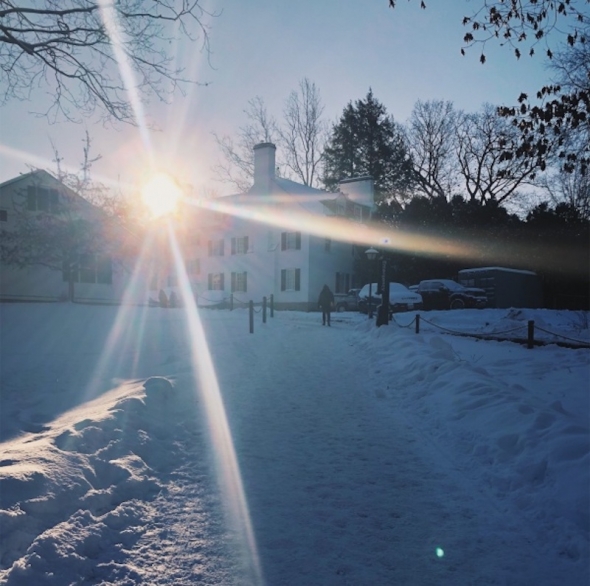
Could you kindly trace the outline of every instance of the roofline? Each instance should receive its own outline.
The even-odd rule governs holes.
[[[38,169],[36,170],[27,172],[19,175],[0,184],[0,188],[3,188],[15,182],[20,181],[34,175],[40,174],[44,174],[48,175],[54,179],[60,181],[52,175],[47,171],[43,169]]]
[[[369,180],[374,180],[373,176],[368,175],[364,175],[366,176],[361,176],[350,178],[343,179],[338,182],[339,185],[348,183],[352,183],[357,182]]]

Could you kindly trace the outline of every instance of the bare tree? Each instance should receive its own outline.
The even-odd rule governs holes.
[[[67,119],[76,121],[97,111],[101,112],[103,118],[135,123],[133,99],[127,97],[137,93],[137,100],[153,94],[164,101],[177,87],[181,91],[188,80],[183,77],[183,70],[175,66],[175,56],[169,52],[173,42],[181,38],[192,40],[201,39],[202,49],[209,50],[208,29],[205,20],[209,15],[202,6],[202,0],[42,0],[33,3],[19,0],[0,0],[0,66],[3,90],[2,101],[29,99],[36,88],[46,85],[55,97],[45,114],[54,119],[63,116]]]
[[[213,168],[219,180],[232,185],[239,191],[246,191],[251,185],[254,172],[253,147],[259,142],[273,142],[280,146],[277,163],[280,173],[287,177],[299,180],[306,185],[315,186],[318,181],[317,175],[322,156],[327,127],[322,118],[324,109],[318,88],[314,83],[305,78],[300,82],[298,91],[293,91],[286,100],[282,119],[279,123],[268,111],[262,97],[257,97],[249,101],[245,112],[247,124],[239,128],[235,138],[226,135],[222,137],[214,134],[217,143],[221,151],[223,161]]]
[[[489,201],[500,203],[514,197],[521,186],[533,184],[537,167],[535,161],[529,158],[520,158],[513,155],[520,138],[518,130],[505,119],[501,118],[493,106],[486,104],[481,112],[462,115],[458,128],[458,158],[460,173],[469,199],[483,204]]]
[[[299,91],[294,91],[289,95],[284,108],[283,126],[279,129],[280,143],[285,152],[286,165],[304,185],[312,186],[316,184],[318,171],[321,161],[327,135],[327,126],[322,117],[324,109],[321,99],[319,90],[316,84],[305,78],[299,83]]]
[[[571,151],[565,146],[564,133],[588,125],[590,120],[590,79],[588,75],[590,43],[590,0],[476,0],[472,15],[464,17],[462,22],[466,29],[463,39],[462,55],[467,48],[480,47],[479,59],[482,64],[486,62],[486,48],[489,42],[499,43],[513,51],[515,57],[541,55],[551,61],[556,60],[555,69],[562,72],[552,83],[542,87],[536,94],[537,104],[525,93],[520,93],[515,107],[499,107],[499,113],[510,120],[521,132],[521,140],[509,154],[534,159],[536,165],[542,169],[547,166],[555,151],[559,154],[562,170],[573,173],[578,167],[583,174],[589,171],[590,153],[588,149],[582,153],[575,149]],[[426,0],[420,0],[420,8],[426,8]],[[389,0],[389,5],[395,9],[396,0]]]
[[[561,169],[555,173],[549,174],[544,179],[541,185],[545,190],[551,202],[555,205],[565,203],[578,212],[580,218],[590,221],[590,176],[581,172],[580,168],[576,168],[573,172],[565,172]]]
[[[423,195],[429,198],[442,197],[448,199],[452,196],[457,185],[458,172],[457,165],[457,114],[451,102],[439,100],[425,102],[417,101],[414,107],[407,128],[407,138],[415,174],[416,188],[418,195]]]
[[[214,136],[223,156],[223,161],[212,167],[219,181],[232,185],[240,192],[247,191],[251,185],[254,172],[253,147],[260,142],[274,142],[278,132],[275,119],[269,115],[263,99],[258,96],[249,101],[247,107],[244,111],[248,124],[239,128],[236,139],[226,135],[219,137],[216,133]]]
[[[136,206],[121,194],[114,194],[106,186],[93,180],[91,174],[92,165],[102,157],[91,155],[91,138],[87,131],[83,143],[83,159],[78,171],[65,169],[57,148],[52,141],[56,174],[32,168],[28,187],[16,191],[12,199],[11,222],[0,230],[0,263],[16,267],[41,266],[63,273],[63,279],[69,283],[69,298],[73,300],[75,283],[79,281],[109,283],[112,276],[113,264],[129,272],[140,242],[141,222],[144,206]]]
[[[96,275],[97,268],[109,280],[112,269],[110,256],[105,252],[110,235],[102,212],[68,189],[61,188],[55,179],[42,170],[32,173],[32,179],[27,188],[16,192],[12,202],[11,214],[14,218],[8,226],[0,230],[0,263],[17,267],[41,266],[57,271],[63,271],[63,279],[69,283],[69,298],[73,300],[74,284],[81,272],[93,270]]]
[[[83,157],[78,170],[74,171],[63,167],[63,157],[60,156],[58,148],[52,140],[51,144],[54,155],[55,175],[58,180],[95,207],[100,208],[108,217],[113,219],[130,231],[138,235],[142,233],[150,218],[147,208],[142,203],[139,193],[124,194],[119,190],[115,190],[94,179],[92,172],[93,165],[102,159],[102,155],[92,155],[92,140],[87,129],[81,143],[83,143]]]

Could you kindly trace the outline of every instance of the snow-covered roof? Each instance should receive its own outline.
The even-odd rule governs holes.
[[[532,271],[528,270],[524,270],[508,268],[504,267],[480,267],[476,268],[472,268],[459,270],[459,274],[463,273],[495,271],[508,272],[518,273],[523,274],[536,275],[536,273]]]
[[[0,183],[0,190],[13,184],[35,176],[39,176],[41,177],[45,176],[56,182],[60,182],[48,172],[41,169],[36,170],[21,174],[15,177],[4,182]]]
[[[272,179],[270,192],[261,193],[254,186],[247,192],[224,196],[216,200],[220,203],[239,206],[244,205],[280,205],[285,204],[294,205],[310,213],[325,215],[326,209],[324,202],[331,197],[335,198],[341,195],[315,188],[284,178],[276,177]]]

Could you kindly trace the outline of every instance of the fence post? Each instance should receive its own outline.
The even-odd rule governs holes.
[[[529,320],[528,323],[528,333],[527,348],[531,350],[534,346],[534,320]]]
[[[250,333],[254,333],[254,307],[253,300],[249,300],[249,329]]]
[[[265,295],[263,298],[262,317],[263,324],[264,323],[266,323],[266,319],[267,303],[267,299]]]
[[[420,315],[418,314],[416,314],[415,323],[415,333],[417,334],[419,333],[420,323]]]
[[[270,294],[270,317],[273,318],[274,316],[274,294]]]
[[[234,297],[232,292],[230,295],[230,311],[233,311],[234,301]]]

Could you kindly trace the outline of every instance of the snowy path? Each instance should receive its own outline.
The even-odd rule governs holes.
[[[392,421],[390,406],[383,406],[384,394],[371,387],[370,356],[363,353],[362,334],[339,322],[323,331],[322,347],[308,344],[308,329],[322,326],[307,322],[286,332],[269,324],[261,335],[272,336],[272,354],[260,355],[255,344],[243,345],[236,354],[242,368],[219,372],[229,413],[267,585],[406,584],[547,584],[558,583],[535,568],[534,537],[507,511],[502,513],[491,498],[479,497],[468,481],[458,486],[457,471],[447,474],[448,462],[434,461],[431,446],[424,449],[423,434],[404,420],[401,414]],[[346,362],[338,357],[350,356],[350,344],[358,347],[357,361]],[[265,364],[273,363],[268,372],[282,372],[280,380],[265,375]],[[503,542],[507,525],[513,528],[514,541]],[[435,548],[442,547],[446,555],[438,559]],[[229,337],[221,345],[233,343]]]

